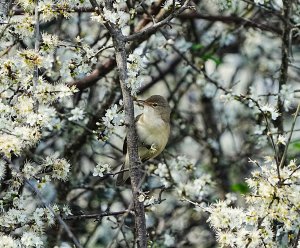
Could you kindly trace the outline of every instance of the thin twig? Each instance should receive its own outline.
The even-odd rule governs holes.
[[[282,156],[280,164],[280,168],[283,168],[284,164],[284,162],[286,158],[288,147],[290,143],[293,132],[297,118],[299,113],[300,107],[300,103],[299,101],[295,114],[291,128],[290,134],[289,135],[288,140],[286,144],[284,152]]]
[[[168,24],[172,19],[180,14],[187,9],[189,9],[188,3],[189,5],[190,0],[186,0],[182,6],[175,11],[173,12],[164,19],[162,21],[155,23],[151,26],[150,27],[135,33],[131,35],[125,37],[125,41],[135,41],[140,39],[144,37],[148,37],[153,34],[160,28]]]
[[[62,219],[67,220],[74,220],[91,219],[96,219],[98,220],[104,217],[109,216],[116,216],[130,213],[134,213],[131,211],[133,210],[128,209],[124,210],[113,212],[106,212],[91,214],[86,214],[67,216]]]

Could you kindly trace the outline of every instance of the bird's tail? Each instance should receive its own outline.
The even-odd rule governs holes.
[[[126,169],[125,168],[125,164],[123,164],[120,171],[122,171],[118,174],[116,182],[116,186],[123,186],[129,177],[129,171],[123,171],[122,170]]]

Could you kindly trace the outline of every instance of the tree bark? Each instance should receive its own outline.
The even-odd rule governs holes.
[[[125,117],[125,121],[127,128],[127,143],[129,159],[131,185],[132,189],[134,206],[135,216],[135,222],[136,232],[138,239],[138,247],[145,248],[147,247],[146,225],[144,208],[144,204],[138,200],[138,198],[140,193],[141,179],[140,165],[141,167],[140,160],[138,154],[138,139],[136,130],[135,126],[134,109],[133,100],[130,89],[127,85],[127,55],[125,45],[125,40],[122,34],[120,29],[115,28],[112,34],[116,55],[117,68],[118,68],[120,84],[122,92],[124,105]]]

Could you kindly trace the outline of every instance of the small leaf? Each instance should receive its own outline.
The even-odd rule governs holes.
[[[300,142],[293,142],[292,145],[294,149],[300,149]]]
[[[244,194],[250,192],[250,190],[247,184],[245,183],[239,183],[231,185],[231,190],[234,192],[238,192]]]
[[[221,59],[217,57],[212,54],[208,53],[209,54],[205,54],[201,57],[206,61],[207,60],[212,60],[217,64],[215,65],[220,65],[222,63]]]
[[[203,45],[199,43],[196,43],[192,45],[191,48],[192,51],[197,51],[201,50],[204,46]]]

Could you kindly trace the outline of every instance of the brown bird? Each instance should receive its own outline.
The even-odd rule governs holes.
[[[138,138],[138,153],[142,163],[157,156],[163,151],[168,141],[169,136],[170,132],[170,117],[171,109],[166,99],[159,95],[153,95],[145,100],[137,100],[138,104],[144,107],[143,113],[137,116],[135,120],[136,122],[136,127]],[[125,171],[118,174],[116,185],[118,186],[122,185],[126,182],[129,177],[129,171]],[[124,141],[123,148],[123,153],[125,156],[125,161],[121,169],[129,169],[129,158],[127,150],[127,136]]]

